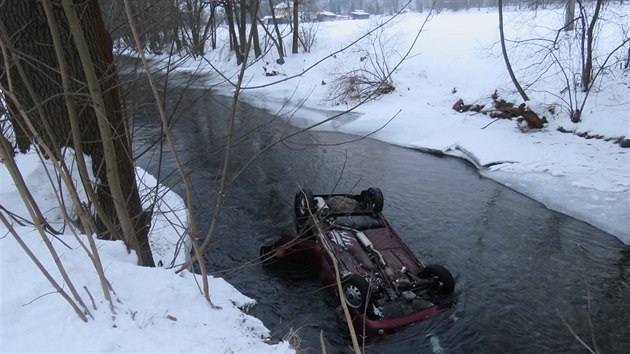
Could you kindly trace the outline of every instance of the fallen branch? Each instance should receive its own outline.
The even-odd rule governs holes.
[[[548,122],[545,116],[541,117],[536,113],[530,109],[523,103],[517,106],[513,103],[499,98],[497,92],[495,91],[492,96],[493,104],[493,109],[485,109],[485,105],[475,104],[465,104],[462,98],[458,99],[452,107],[452,109],[460,113],[473,112],[484,114],[497,119],[481,129],[483,129],[500,119],[507,119],[518,118],[519,122],[526,122],[527,126],[525,130],[530,129],[541,129]]]

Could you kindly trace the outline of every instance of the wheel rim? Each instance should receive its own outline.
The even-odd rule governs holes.
[[[378,212],[382,211],[383,205],[383,199],[382,192],[377,188],[371,188],[367,190],[367,193],[365,199],[367,203],[367,206],[372,210],[376,212]]]
[[[357,286],[351,285],[350,285],[345,288],[344,292],[346,301],[348,305],[349,306],[353,308],[358,308],[361,306],[362,300],[362,296],[360,291]]]
[[[439,292],[441,292],[444,284],[443,283],[440,278],[436,275],[432,275],[432,278],[435,283],[436,283],[435,290]]]
[[[370,202],[370,208],[373,209],[375,208],[376,204],[375,196],[374,192],[371,192],[369,196]]]

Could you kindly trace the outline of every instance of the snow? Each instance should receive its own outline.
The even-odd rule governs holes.
[[[128,253],[122,241],[108,241],[96,240],[105,273],[114,291],[113,312],[103,294],[97,275],[87,254],[80,246],[80,241],[87,245],[87,236],[79,234],[76,239],[66,227],[64,234],[53,237],[48,235],[72,281],[93,317],[86,324],[80,320],[68,304],[52,287],[4,226],[0,223],[0,289],[1,293],[0,352],[53,352],[57,353],[118,352],[182,352],[241,353],[245,352],[284,353],[295,352],[284,342],[274,345],[266,344],[269,333],[260,320],[246,314],[241,310],[255,305],[255,301],[243,295],[221,278],[208,277],[212,303],[220,308],[212,309],[200,292],[201,276],[185,271],[177,275],[175,269],[138,267],[136,254]],[[186,225],[186,215],[183,201],[176,194],[161,187],[156,199],[156,180],[144,171],[137,169],[145,205],[157,199],[150,240],[156,262],[160,261],[165,265],[182,263],[188,253],[183,251],[175,255],[176,245],[181,242],[183,250],[188,248],[182,225]],[[48,172],[56,182],[51,161],[42,162],[35,152],[16,156],[17,163],[37,203],[53,227],[61,228],[63,219],[55,191],[50,186]],[[33,226],[14,223],[13,227],[28,247],[68,292],[68,288],[57,271],[53,259]],[[26,209],[15,188],[7,169],[3,168],[0,172],[0,198],[3,206],[21,217],[27,218]],[[71,163],[71,155],[67,154],[66,161]],[[63,191],[65,200],[69,200],[67,192]]]
[[[371,137],[394,144],[426,151],[439,151],[471,161],[483,175],[544,203],[548,207],[587,222],[618,237],[623,242],[630,245],[630,153],[611,141],[587,139],[557,131],[557,127],[613,138],[630,135],[630,85],[627,71],[615,70],[605,73],[605,85],[598,85],[586,105],[580,124],[571,123],[561,99],[563,82],[552,72],[535,82],[536,72],[526,65],[539,59],[536,54],[525,50],[511,52],[513,63],[523,82],[530,83],[531,108],[540,113],[555,104],[556,114],[546,114],[549,122],[544,129],[521,132],[514,120],[494,121],[483,114],[459,114],[450,108],[457,99],[486,104],[495,90],[504,98],[519,103],[499,54],[496,11],[491,10],[445,13],[431,16],[410,55],[392,75],[396,91],[359,107],[351,114],[325,121],[328,117],[353,106],[356,102],[331,102],[328,90],[336,75],[363,66],[362,55],[380,42],[391,65],[404,56],[427,14],[406,13],[390,22],[386,27],[359,41],[357,45],[338,53],[306,72],[312,65],[367,33],[369,29],[389,18],[373,16],[367,21],[338,21],[319,23],[313,52],[287,56],[285,65],[277,65],[273,50],[247,70],[242,100],[288,117],[293,124],[305,127],[323,122],[316,129],[365,135],[383,127]],[[159,267],[151,269],[136,266],[136,255],[128,254],[122,242],[96,241],[105,271],[115,292],[112,312],[100,289],[98,278],[79,242],[86,242],[86,235],[73,236],[67,228],[62,236],[49,237],[94,318],[85,323],[80,321],[65,301],[53,289],[5,228],[0,224],[0,301],[1,305],[0,344],[1,352],[164,352],[277,353],[292,352],[287,343],[266,344],[269,332],[260,321],[240,310],[255,303],[220,278],[209,277],[212,302],[221,309],[212,309],[199,292],[200,276]],[[187,249],[185,208],[180,196],[157,185],[155,179],[138,168],[144,206],[157,202],[150,239],[155,258],[166,266],[182,263],[187,252],[172,253],[174,249]],[[42,163],[36,154],[17,155],[18,164],[39,205],[52,225],[60,228],[64,217],[56,194],[47,171],[53,171],[49,162]],[[550,33],[563,20],[561,10],[506,12],[506,36],[514,40]],[[13,227],[59,282],[53,262],[36,229],[13,222]],[[0,169],[0,199],[2,206],[23,217],[28,215],[6,169]],[[232,79],[238,70],[231,54],[224,48],[209,52],[210,61]],[[205,83],[223,94],[231,94],[234,89],[217,75]],[[211,71],[204,60],[188,60],[178,71]],[[607,28],[601,43],[614,45],[624,27]],[[629,6],[613,8],[615,12],[606,16],[628,16]],[[276,70],[281,74],[272,78],[264,74]],[[255,88],[276,82],[273,86]]]
[[[363,135],[384,127],[370,137],[394,144],[426,151],[437,151],[467,159],[476,165],[481,174],[541,202],[547,207],[587,222],[617,237],[626,244],[630,244],[630,151],[611,141],[583,138],[576,135],[558,132],[557,128],[611,138],[630,137],[630,73],[615,66],[594,87],[582,114],[582,122],[575,124],[569,121],[566,82],[556,66],[540,75],[541,66],[531,68],[531,63],[542,63],[541,53],[522,48],[510,51],[511,61],[522,84],[528,84],[529,107],[550,121],[543,129],[521,132],[515,120],[494,121],[487,116],[475,113],[458,113],[451,108],[457,99],[489,106],[491,94],[496,90],[500,97],[519,104],[521,99],[514,90],[501,55],[498,34],[498,16],[495,9],[477,11],[443,12],[430,17],[409,56],[392,75],[395,91],[359,107],[349,114],[321,123],[316,129]],[[311,52],[288,56],[284,65],[275,64],[275,51],[271,50],[263,60],[255,61],[247,71],[241,100],[290,118],[293,124],[303,127],[317,124],[355,105],[357,101],[331,102],[329,89],[336,75],[362,67],[366,51],[382,47],[391,68],[402,58],[425,20],[427,12],[402,14],[352,47],[327,59],[310,70],[311,66],[354,41],[381,23],[388,21],[390,17],[375,17],[366,21],[340,21],[320,23],[317,28],[317,40]],[[542,37],[553,39],[564,17],[562,9],[504,11],[507,46],[513,46],[512,40]],[[604,15],[613,24],[602,28],[601,48],[611,48],[622,42],[630,7],[610,5]],[[235,75],[238,67],[224,51],[210,60],[223,71]],[[226,95],[233,93],[233,88],[216,75],[206,84]],[[207,70],[203,62],[190,61],[178,69],[184,71]],[[555,55],[578,55],[569,48],[566,53],[560,50]],[[595,62],[603,61],[608,52],[600,52]],[[274,70],[281,75],[269,77],[263,74]],[[628,50],[624,48],[618,53],[621,58]],[[570,63],[565,65],[565,70],[573,70]],[[580,98],[583,93],[571,91]],[[546,111],[551,107],[555,114]]]

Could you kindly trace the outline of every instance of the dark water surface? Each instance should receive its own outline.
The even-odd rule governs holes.
[[[272,148],[249,166],[235,181],[227,193],[225,206],[206,263],[213,273],[223,276],[239,290],[259,302],[254,314],[279,338],[296,329],[302,339],[301,348],[320,353],[319,336],[323,330],[328,353],[350,352],[349,340],[335,315],[335,304],[308,269],[264,268],[255,261],[261,245],[274,241],[280,234],[292,232],[292,199],[299,185],[311,188],[315,193],[359,191],[372,185],[381,188],[385,196],[384,214],[423,263],[443,263],[456,278],[457,303],[452,309],[386,338],[367,345],[366,353],[574,353],[586,351],[576,340],[561,318],[588,344],[592,344],[589,317],[598,346],[602,353],[630,353],[630,248],[615,238],[587,224],[547,209],[543,205],[479,175],[475,168],[458,159],[434,156],[368,139],[342,144],[357,137],[330,133],[304,133]],[[186,161],[194,189],[200,234],[206,235],[214,207],[226,137],[228,99],[209,95],[204,90],[173,90],[166,105],[176,121],[173,133],[182,159]],[[230,175],[281,136],[297,129],[261,110],[240,104],[234,133],[238,143],[232,152]],[[170,154],[165,153],[160,168],[158,151],[152,149],[139,158],[139,164],[155,175],[167,177],[165,183],[183,196],[183,189]],[[155,109],[143,107],[135,112],[136,151],[141,151],[160,134]],[[139,94],[128,103],[143,102]]]

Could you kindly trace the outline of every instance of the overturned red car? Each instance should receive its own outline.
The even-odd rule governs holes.
[[[426,318],[453,304],[454,280],[450,272],[441,265],[425,265],[417,259],[382,215],[384,200],[382,192],[377,188],[370,188],[357,195],[341,194],[315,195],[308,189],[301,189],[296,195],[294,205],[296,235],[285,235],[273,244],[260,248],[264,263],[279,261],[307,263],[316,267],[323,283],[337,295],[336,267],[340,276],[342,288],[342,296],[351,312],[353,324],[357,333],[366,337],[374,337],[388,334],[402,327]]]

